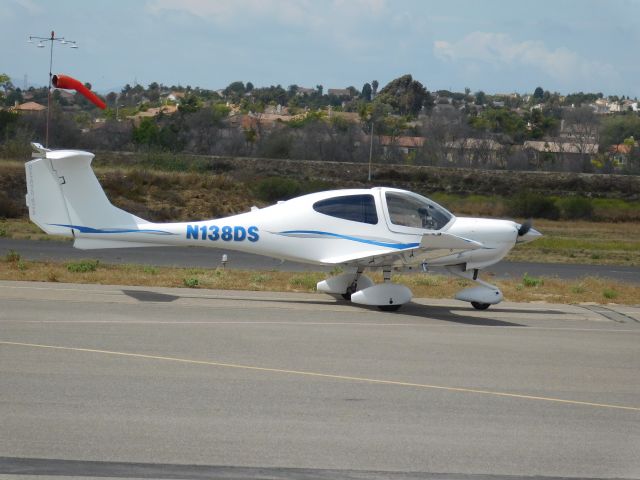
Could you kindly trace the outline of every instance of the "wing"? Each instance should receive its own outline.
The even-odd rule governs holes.
[[[469,250],[484,248],[482,243],[449,233],[443,232],[424,233],[419,246],[402,249],[390,248],[386,250],[365,250],[355,253],[340,255],[322,259],[322,263],[331,264],[355,264],[369,266],[389,265],[396,263],[413,263],[409,260],[414,256],[426,260],[431,260]]]

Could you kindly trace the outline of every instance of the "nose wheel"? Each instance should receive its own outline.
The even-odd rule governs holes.
[[[388,312],[394,312],[398,310],[399,310],[402,305],[398,304],[393,304],[395,305],[379,305],[378,307],[381,311]]]

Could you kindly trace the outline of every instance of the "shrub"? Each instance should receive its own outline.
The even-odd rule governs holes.
[[[287,200],[300,194],[302,190],[301,185],[296,180],[280,177],[268,177],[258,182],[255,188],[257,197],[264,201],[271,202],[282,200]]]
[[[571,289],[572,293],[577,294],[581,294],[586,292],[586,289],[584,285],[585,284],[579,283],[571,287]]]
[[[193,277],[188,277],[190,278],[184,278],[183,281],[184,285],[189,288],[197,288],[199,285],[199,281],[197,278]]]
[[[264,283],[270,280],[270,276],[266,274],[253,274],[251,278],[251,282],[254,283]]]
[[[0,192],[0,218],[16,218],[20,217],[22,213],[19,206],[12,200],[3,192]]]
[[[74,273],[83,273],[96,271],[98,266],[99,262],[98,260],[82,260],[78,262],[72,262],[67,264],[67,271]]]
[[[5,261],[8,262],[16,262],[20,261],[21,257],[21,255],[15,251],[14,250],[10,250],[5,256]]]
[[[615,290],[611,289],[605,289],[602,293],[604,298],[611,300],[611,299],[615,299],[618,295],[618,294]]]
[[[525,273],[522,278],[522,282],[525,287],[538,287],[543,285],[544,283],[543,279],[535,277],[529,276],[528,273]]]
[[[561,211],[563,218],[572,219],[592,219],[594,211],[593,203],[590,199],[583,197],[567,197],[569,198],[559,199],[557,203]]]
[[[517,217],[534,218],[543,218],[555,220],[559,218],[560,212],[558,207],[552,198],[539,194],[528,192],[523,192],[515,196],[509,203],[509,210],[510,214]]]

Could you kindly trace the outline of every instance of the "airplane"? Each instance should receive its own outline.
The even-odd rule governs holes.
[[[153,223],[118,208],[110,203],[91,167],[93,153],[74,150],[51,150],[34,143],[33,159],[25,164],[27,187],[26,201],[30,219],[48,234],[72,237],[76,248],[88,250],[95,249],[164,246],[196,246],[221,248],[311,264],[341,266],[345,272],[317,283],[317,290],[362,305],[375,306],[385,311],[395,311],[412,299],[411,289],[403,285],[392,283],[392,272],[409,272],[436,266],[444,267],[452,274],[472,282],[475,286],[464,288],[455,295],[456,299],[468,302],[476,309],[483,310],[504,300],[499,288],[479,279],[480,270],[498,262],[517,244],[533,241],[542,235],[527,222],[521,224],[508,220],[457,217],[435,202],[418,194],[395,188],[344,189],[307,194],[263,208],[252,207],[249,212],[217,219],[175,223]],[[376,284],[365,274],[365,270],[383,270],[383,283]]]

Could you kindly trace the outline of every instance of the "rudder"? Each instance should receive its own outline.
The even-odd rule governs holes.
[[[102,228],[135,228],[139,225],[147,222],[110,204],[90,165],[95,155],[88,152],[69,150],[50,151],[34,144],[38,157],[25,164],[27,183],[27,194],[26,198],[30,219],[47,233],[66,236],[75,236],[74,231],[81,231],[85,227]]]

